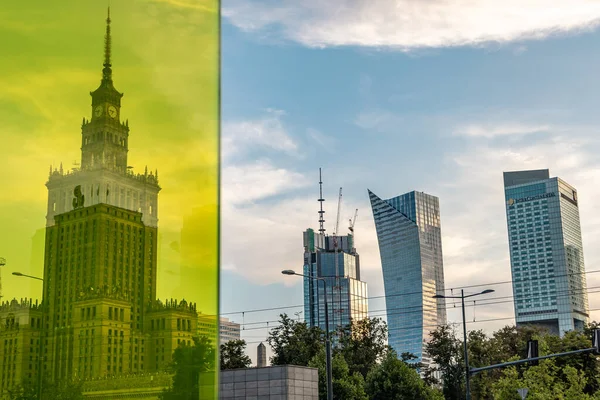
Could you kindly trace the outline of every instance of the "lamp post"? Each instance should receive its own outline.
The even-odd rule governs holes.
[[[43,364],[44,339],[43,336],[45,319],[44,300],[44,296],[42,292],[42,299],[41,306],[42,310],[41,327],[39,338],[40,342],[40,346],[39,347],[40,353],[38,357],[38,394],[37,396],[38,400],[42,400]],[[37,280],[43,281],[43,278],[38,277],[25,274],[18,272],[12,272],[12,275],[20,277],[24,277]]]
[[[324,299],[326,334],[326,374],[327,380],[327,400],[333,400],[332,373],[331,348],[329,325],[328,299],[327,296],[327,284],[325,279],[320,277],[314,277],[309,275],[299,274],[292,270],[284,270],[281,274],[288,275],[294,275],[304,277],[315,280],[323,282],[324,290]]]
[[[466,324],[465,309],[465,305],[464,301],[466,297],[467,298],[490,293],[495,291],[492,289],[487,289],[481,292],[468,295],[464,296],[464,290],[461,289],[461,296],[456,296],[434,295],[433,298],[456,299],[461,299],[462,305],[463,332],[464,338],[463,343],[465,363],[466,385],[466,400],[471,400],[470,383],[470,370],[468,357],[467,336]]]
[[[43,281],[43,278],[41,278],[29,275],[23,274],[19,272],[14,272],[11,274],[17,276],[21,277],[25,277],[38,280]]]

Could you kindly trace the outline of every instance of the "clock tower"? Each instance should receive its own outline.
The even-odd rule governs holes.
[[[100,86],[94,91],[90,93],[92,98],[92,111],[91,120],[84,120],[82,126],[82,149],[81,170],[91,170],[105,168],[124,173],[127,169],[128,140],[129,132],[128,123],[120,122],[120,113],[122,93],[118,92],[113,84],[111,62],[111,50],[110,11],[107,18],[104,52],[104,61]]]
[[[85,207],[97,204],[106,204],[142,213],[142,221],[145,226],[158,227],[158,194],[160,190],[157,171],[150,171],[145,167],[143,173],[134,173],[133,167],[128,164],[129,138],[129,122],[121,120],[121,100],[123,96],[113,85],[111,54],[111,22],[109,9],[106,21],[106,31],[104,41],[104,60],[100,85],[91,93],[91,117],[83,119],[81,130],[81,162],[79,166],[68,170],[51,166],[47,185],[48,191],[47,226],[54,226],[56,216],[74,209],[73,196],[75,188],[81,192],[81,206]]]

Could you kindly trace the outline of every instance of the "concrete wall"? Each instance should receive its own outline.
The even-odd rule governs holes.
[[[271,366],[273,367],[243,369],[220,372],[219,400],[318,400],[318,369],[294,366]]]

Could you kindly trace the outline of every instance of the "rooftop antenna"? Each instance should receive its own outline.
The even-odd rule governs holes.
[[[320,227],[319,229],[319,233],[323,234],[325,233],[324,222],[325,222],[324,217],[323,203],[325,200],[323,197],[323,188],[322,175],[322,171],[320,167],[319,169],[319,177],[320,195],[318,200],[320,204],[319,219],[319,223]]]

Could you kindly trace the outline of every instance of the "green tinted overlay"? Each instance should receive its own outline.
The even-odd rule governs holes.
[[[96,398],[216,399],[218,336],[218,174],[219,0],[132,0],[111,2],[66,0],[52,2],[38,1],[5,3],[0,12],[3,61],[0,65],[0,271],[1,275],[0,354],[4,354],[0,376],[0,400],[20,393],[22,398]]]

